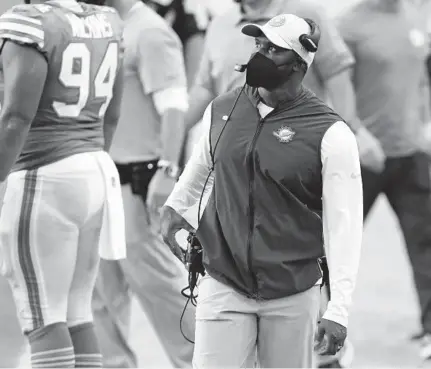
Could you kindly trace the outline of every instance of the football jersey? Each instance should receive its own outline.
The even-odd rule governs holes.
[[[112,97],[114,81],[119,69],[121,54],[122,23],[117,12],[112,8],[79,3],[73,0],[65,1],[49,1],[43,4],[19,5],[12,8],[0,17],[0,39],[7,40],[35,47],[46,60],[48,65],[47,78],[36,115],[32,124],[23,150],[12,170],[29,169],[48,164],[77,153],[101,150],[104,144],[103,127],[104,115]]]

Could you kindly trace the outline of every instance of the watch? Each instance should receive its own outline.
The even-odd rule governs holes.
[[[169,161],[165,160],[159,160],[157,164],[157,168],[163,170],[163,171],[168,177],[177,179],[176,178],[178,177],[180,171],[179,167],[175,164]]]

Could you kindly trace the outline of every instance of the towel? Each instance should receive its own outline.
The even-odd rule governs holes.
[[[99,253],[101,258],[109,260],[118,260],[126,258],[126,242],[125,223],[124,210],[119,175],[115,164],[107,152],[97,152],[96,158],[104,177],[106,195],[105,201],[102,228],[99,243]]]

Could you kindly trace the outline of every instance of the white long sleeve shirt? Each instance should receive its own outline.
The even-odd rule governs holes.
[[[322,318],[334,321],[346,327],[348,323],[348,311],[351,304],[358,271],[362,239],[363,223],[363,208],[362,185],[359,157],[356,140],[352,132],[345,123],[340,121],[332,125],[324,135],[321,145],[322,175],[323,182],[322,197],[323,214],[322,218],[325,248],[330,274],[331,299]],[[211,165],[211,161],[209,141],[209,131],[211,124],[211,104],[206,110],[202,120],[203,128],[202,135],[195,146],[191,157],[183,173],[166,203],[186,219],[196,229],[198,225],[197,208]],[[214,177],[212,173],[206,186],[202,202],[200,216],[202,214],[212,189]],[[274,109],[260,102],[258,106],[260,116],[264,117]]]

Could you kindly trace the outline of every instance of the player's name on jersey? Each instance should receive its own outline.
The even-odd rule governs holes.
[[[71,25],[74,37],[81,38],[107,38],[112,37],[114,33],[112,27],[105,14],[93,14],[86,17],[80,17],[74,14],[70,13],[66,15]]]

